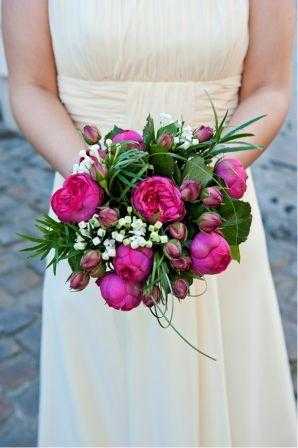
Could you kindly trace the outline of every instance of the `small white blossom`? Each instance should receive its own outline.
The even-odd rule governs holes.
[[[110,258],[111,257],[115,257],[116,253],[116,251],[114,247],[107,247],[106,251]]]
[[[112,145],[112,140],[111,139],[107,139],[105,142],[106,146],[108,147]]]
[[[79,172],[79,168],[80,168],[78,163],[77,163],[73,165],[72,173],[75,174],[77,174]]]
[[[137,249],[139,246],[137,241],[133,240],[132,240],[130,244],[131,248],[133,249]]]
[[[101,228],[100,227],[97,231],[97,234],[99,237],[103,237],[105,235],[106,231],[105,229]]]
[[[90,145],[88,146],[90,151],[88,152],[92,153],[90,152],[95,152],[96,155],[97,153],[97,152],[100,148],[99,144],[92,144],[94,145]]]
[[[87,226],[87,222],[83,221],[82,221],[78,223],[80,229],[88,227]]]
[[[150,235],[150,239],[155,242],[159,242],[160,241],[160,237],[158,233],[156,232],[152,232]]]
[[[128,206],[127,209],[128,214],[131,214],[132,212],[132,207],[130,206]]]
[[[152,240],[151,242],[150,240],[146,242],[146,247],[148,248],[152,248],[153,245]]]
[[[97,228],[101,225],[100,224],[98,219],[95,214],[89,221],[90,226],[93,228]]]
[[[103,243],[106,248],[109,247],[114,247],[115,245],[115,240],[113,239],[106,239]]]
[[[123,240],[123,244],[126,246],[130,244],[130,238],[126,238]]]
[[[175,121],[171,115],[166,113],[160,113],[158,116],[158,120],[160,124],[162,127],[174,122]]]
[[[154,228],[156,229],[160,229],[162,226],[162,222],[158,221],[154,224]]]
[[[106,251],[102,253],[102,259],[107,261],[108,259],[109,261],[109,257],[110,258],[108,253]]]
[[[195,138],[192,139],[192,144],[196,145],[197,144],[199,143],[199,140]]]
[[[130,225],[132,221],[131,216],[125,216],[124,221],[124,222],[126,225]]]
[[[85,228],[81,229],[80,231],[83,236],[90,237],[90,233],[88,229],[83,229]]]
[[[122,242],[124,238],[124,235],[119,232],[115,231],[113,232],[112,233],[112,238],[116,240],[118,242]]]
[[[180,141],[179,137],[174,137],[174,144],[178,144]]]
[[[84,250],[86,246],[86,243],[82,242],[76,242],[73,247],[74,247],[75,250]]]
[[[101,242],[100,238],[98,237],[96,237],[92,239],[92,241],[94,245],[95,246],[99,245]]]
[[[163,235],[161,236],[160,237],[160,242],[164,244],[168,242],[168,236],[167,235]]]
[[[87,155],[86,150],[80,150],[79,152],[79,156],[82,157],[86,157]]]

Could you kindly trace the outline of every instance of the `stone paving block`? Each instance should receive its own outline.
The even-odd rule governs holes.
[[[14,408],[12,403],[4,394],[0,394],[0,424],[1,424],[9,418],[14,411]]]
[[[27,310],[30,314],[35,313],[33,314],[39,313],[41,312],[42,302],[42,293],[43,289],[41,285],[34,288],[31,288],[18,296],[18,300],[19,304],[21,304],[23,308]]]
[[[22,347],[24,347],[29,351],[33,353],[37,358],[39,357],[40,349],[40,344],[41,324],[40,319],[37,319],[33,324],[29,326],[24,330],[20,332],[16,335],[16,340],[20,343]]]
[[[1,338],[0,341],[0,363],[5,359],[13,356],[19,353],[21,349],[20,348],[18,344],[11,338],[7,337],[8,338]]]
[[[0,285],[0,312],[3,308],[7,308],[13,306],[15,303],[15,298],[8,294],[7,290],[6,292]]]
[[[30,383],[37,378],[38,372],[36,367],[36,363],[30,355],[26,354],[21,354],[4,362],[0,363],[0,386],[6,391],[11,390],[15,390],[21,387],[23,387]]]
[[[0,336],[13,334],[17,331],[23,329],[33,321],[35,317],[32,313],[24,310],[18,309],[13,309],[5,308],[0,310]]]
[[[5,423],[0,431],[0,447],[37,447],[37,419],[30,419],[22,420],[20,417],[12,415],[10,419]]]
[[[38,413],[38,407],[39,385],[39,381],[35,381],[30,384],[20,393],[15,397],[15,401],[17,409],[22,413],[24,417],[36,418]]]
[[[21,293],[31,289],[41,284],[42,280],[41,276],[39,275],[31,269],[24,267],[18,271],[16,278],[13,280],[10,273],[5,274],[0,277],[0,286],[7,290],[12,296],[16,296]]]

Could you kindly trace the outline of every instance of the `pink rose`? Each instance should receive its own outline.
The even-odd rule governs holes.
[[[117,249],[113,264],[116,272],[120,277],[128,281],[138,283],[142,282],[147,279],[149,275],[152,268],[153,260],[153,253],[152,249],[148,248],[144,248],[132,249],[130,246],[120,245]]]
[[[108,305],[113,308],[124,311],[128,311],[136,307],[141,303],[141,297],[140,290],[137,284],[129,282],[120,277],[116,274],[112,272],[106,274],[102,277],[97,280],[96,283],[99,286],[102,296]]]
[[[127,129],[122,131],[117,134],[112,138],[112,142],[115,143],[129,142],[130,143],[129,147],[138,149],[143,150],[144,148],[144,141],[142,135],[136,131]]]
[[[229,196],[236,199],[240,199],[244,194],[246,190],[246,183],[247,175],[245,170],[239,159],[233,158],[224,158],[216,163],[214,170],[216,175],[222,179],[227,187],[228,192]]]
[[[153,176],[141,181],[134,187],[132,194],[132,205],[146,220],[153,223],[157,221],[166,222],[176,221],[183,218],[185,214],[185,207],[179,190],[169,178],[160,176]]]
[[[225,270],[229,264],[231,260],[230,248],[226,240],[222,236],[215,232],[208,233],[200,232],[194,238],[191,244],[190,250],[192,263],[192,269],[197,275],[212,274],[217,274]]]
[[[62,188],[58,189],[52,196],[51,203],[52,208],[55,213],[62,222],[77,222],[89,220],[95,212],[96,208],[102,204],[104,197],[104,192],[100,186],[87,174],[72,174],[64,182]]]

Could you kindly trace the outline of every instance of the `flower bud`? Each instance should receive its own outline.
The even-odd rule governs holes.
[[[182,199],[187,202],[191,202],[195,201],[198,197],[202,188],[200,183],[194,180],[188,179],[185,179],[180,187],[180,191]]]
[[[165,254],[169,259],[176,258],[180,257],[182,253],[182,249],[180,241],[173,239],[169,241],[164,245],[164,252]]]
[[[84,272],[76,272],[71,275],[69,280],[70,282],[70,287],[72,290],[79,291],[83,290],[88,285],[89,281],[90,278],[88,273]]]
[[[92,270],[88,272],[90,276],[90,277],[95,278],[99,278],[104,276],[106,272],[104,267],[103,264],[98,264],[97,266],[92,269]]]
[[[119,216],[119,212],[117,209],[113,209],[108,207],[100,207],[98,211],[98,215],[100,223],[103,227],[107,228],[113,226],[118,223]]]
[[[167,229],[172,238],[182,241],[185,241],[187,238],[188,231],[186,226],[184,223],[180,222],[175,222],[171,224],[170,224]]]
[[[150,292],[145,294],[146,293],[142,293],[142,300],[145,306],[150,307],[152,307],[154,304],[159,302],[160,300],[161,295],[161,291],[159,287],[158,286],[154,286]]]
[[[91,145],[95,144],[101,139],[101,135],[97,128],[94,126],[89,125],[85,125],[83,128],[82,132],[84,139],[85,140],[87,144]]]
[[[203,190],[202,195],[202,201],[205,206],[210,207],[214,207],[219,205],[222,203],[223,199],[222,195],[218,187],[212,186],[214,187],[208,187]]]
[[[161,134],[157,141],[158,145],[162,147],[165,150],[170,150],[174,142],[174,138],[172,134],[168,133],[164,133],[162,134]]]
[[[197,221],[199,229],[205,232],[210,232],[214,231],[220,226],[222,222],[221,218],[219,214],[214,212],[204,212],[198,219]]]
[[[90,171],[92,177],[96,179],[96,177],[97,173],[100,177],[104,178],[107,176],[108,172],[107,168],[105,164],[102,159],[99,159],[93,156],[91,156],[89,157],[93,160],[93,164]]]
[[[89,251],[85,253],[81,260],[80,264],[81,268],[87,271],[91,270],[99,265],[101,261],[101,253],[97,250],[89,250]]]
[[[172,287],[173,293],[176,297],[180,299],[184,299],[188,294],[189,290],[189,284],[186,280],[182,278],[178,278],[173,282]]]
[[[171,266],[175,269],[179,271],[187,271],[190,269],[191,263],[191,258],[188,256],[181,256],[183,257],[175,258],[174,258],[170,260]]]
[[[213,136],[214,133],[212,128],[208,126],[201,125],[200,127],[195,129],[193,132],[193,136],[197,139],[198,139],[200,143],[210,140]]]

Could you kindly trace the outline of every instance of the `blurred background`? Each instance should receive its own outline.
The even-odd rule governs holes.
[[[0,446],[36,446],[38,403],[38,386],[43,274],[45,266],[37,260],[27,260],[18,250],[24,246],[18,239],[17,232],[31,233],[34,219],[48,209],[48,201],[52,186],[53,172],[47,164],[18,132],[10,112],[7,88],[7,75],[3,51],[0,46]],[[294,388],[296,394],[297,348],[296,321],[297,317],[296,284],[297,271],[296,260],[296,203],[297,139],[296,90],[288,116],[278,136],[262,158],[257,161],[253,168],[253,172],[267,238],[269,256],[281,312]]]

